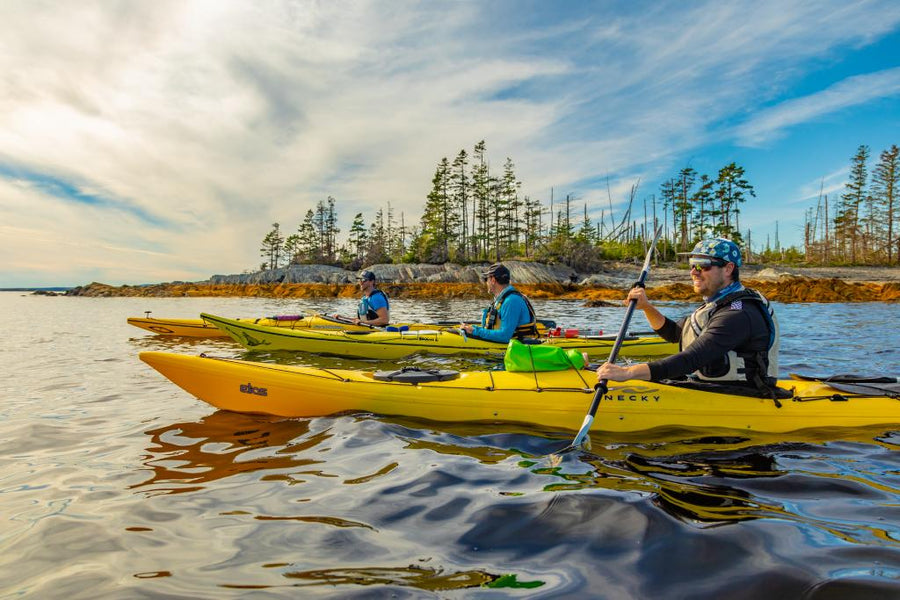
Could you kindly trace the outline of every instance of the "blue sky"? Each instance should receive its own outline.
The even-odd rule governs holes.
[[[743,166],[758,196],[744,207],[740,227],[750,230],[755,246],[774,239],[776,220],[781,245],[800,244],[805,211],[814,206],[821,186],[832,199],[841,193],[851,156],[860,144],[870,145],[874,157],[900,139],[900,3],[895,1],[847,2],[364,2],[189,1],[52,3],[22,0],[0,5],[0,287],[138,283],[204,279],[213,274],[241,272],[259,265],[259,242],[275,221],[291,232],[318,201],[334,195],[344,233],[358,211],[369,221],[388,204],[409,223],[418,221],[437,161],[485,139],[491,163],[499,174],[506,157],[513,159],[524,194],[546,201],[572,194],[597,218],[611,194],[615,210],[623,210],[629,188],[638,183],[637,200],[659,193],[660,183],[686,165],[711,176],[732,160]]]

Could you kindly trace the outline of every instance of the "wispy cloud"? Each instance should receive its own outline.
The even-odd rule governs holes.
[[[790,99],[770,108],[761,111],[748,122],[738,127],[736,133],[740,142],[749,145],[761,144],[782,133],[786,128],[815,120],[823,116],[848,108],[895,96],[900,96],[900,67],[874,73],[852,76],[816,93],[799,98]]]
[[[0,4],[0,164],[11,165],[0,177],[0,216],[26,229],[43,228],[46,239],[87,240],[78,252],[59,252],[59,273],[75,284],[98,263],[111,283],[145,281],[149,273],[178,272],[177,279],[204,278],[214,272],[238,272],[258,263],[258,242],[275,220],[291,230],[315,202],[334,195],[345,229],[357,211],[369,218],[388,203],[410,223],[417,220],[437,162],[485,138],[490,159],[498,170],[507,156],[514,160],[525,193],[548,201],[551,187],[559,198],[570,192],[590,202],[595,213],[608,206],[606,182],[619,202],[638,178],[648,187],[692,152],[709,144],[757,143],[802,122],[895,92],[896,70],[860,74],[801,98],[791,98],[792,86],[810,70],[898,30],[900,4],[889,1],[829,4],[794,2],[603,5],[594,3],[321,2],[179,1],[115,4],[98,0],[67,4],[9,2]],[[32,242],[9,231],[0,244],[5,256]],[[113,249],[135,249],[116,262]],[[40,250],[53,253],[52,242],[43,241]]]

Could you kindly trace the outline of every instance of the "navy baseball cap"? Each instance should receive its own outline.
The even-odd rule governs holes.
[[[486,280],[488,276],[493,276],[499,283],[507,283],[510,278],[510,270],[501,263],[496,263],[489,266],[486,270],[482,272],[482,278]]]

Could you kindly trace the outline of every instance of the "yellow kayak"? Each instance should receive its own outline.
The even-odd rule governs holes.
[[[156,318],[148,317],[127,317],[127,323],[134,326],[159,335],[193,337],[228,337],[227,333],[201,319],[187,319]],[[317,314],[308,316],[290,315],[256,318],[240,318],[235,321],[289,329],[307,329],[339,331],[347,330],[354,331],[371,331],[380,329],[365,325],[357,325],[351,321],[324,315]],[[428,324],[400,323],[395,326],[409,329],[438,328],[447,326],[443,324]]]
[[[201,317],[209,324],[218,327],[247,349],[259,351],[297,351],[346,357],[390,360],[402,358],[416,353],[484,355],[504,355],[508,344],[486,341],[463,335],[456,329],[420,329],[405,331],[330,331],[311,329],[291,329],[271,327],[260,324],[201,313]],[[608,356],[615,342],[615,335],[587,337],[549,337],[541,339],[541,343],[584,352],[590,356],[600,358]],[[678,351],[677,344],[670,343],[657,336],[632,336],[624,340],[619,356],[643,357],[668,355]]]
[[[154,317],[133,317],[127,318],[127,323],[134,326],[159,335],[193,337],[227,337],[227,333],[199,319],[152,318]],[[255,323],[272,327],[314,329],[325,329],[340,330],[346,328],[355,328],[359,330],[364,330],[368,328],[321,315],[304,316],[294,315],[285,316],[235,319],[242,322]]]
[[[258,413],[289,417],[316,417],[348,412],[362,412],[448,422],[485,421],[519,422],[574,431],[579,430],[592,397],[596,380],[592,371],[513,372],[495,371],[438,373],[434,377],[448,380],[411,383],[383,380],[391,374],[270,364],[229,359],[158,352],[142,352],[140,358],[185,391],[216,408],[244,413]],[[601,402],[593,426],[594,431],[631,432],[669,426],[704,429],[719,428],[775,433],[814,428],[881,426],[892,427],[900,425],[900,393],[862,386],[833,386],[820,381],[788,380],[779,382],[780,387],[793,391],[793,398],[778,400],[694,390],[645,381],[612,382]]]

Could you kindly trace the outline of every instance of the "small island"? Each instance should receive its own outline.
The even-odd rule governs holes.
[[[115,286],[95,282],[68,290],[66,296],[119,297],[217,297],[238,296],[284,298],[357,297],[356,272],[332,266],[305,264],[236,275],[215,275],[204,281]],[[741,270],[744,284],[759,290],[774,302],[900,302],[900,267],[792,267],[745,264]],[[638,276],[641,266],[638,262],[608,261],[593,273],[581,273],[564,265],[512,260],[504,262],[510,269],[515,286],[534,299],[570,299],[598,305],[619,302]],[[446,263],[441,265],[427,264],[379,264],[366,266],[379,277],[379,286],[392,298],[442,298],[465,299],[487,297],[479,275],[485,265],[462,265]],[[686,266],[682,263],[660,263],[652,266],[647,286],[649,296],[656,300],[697,301]]]

